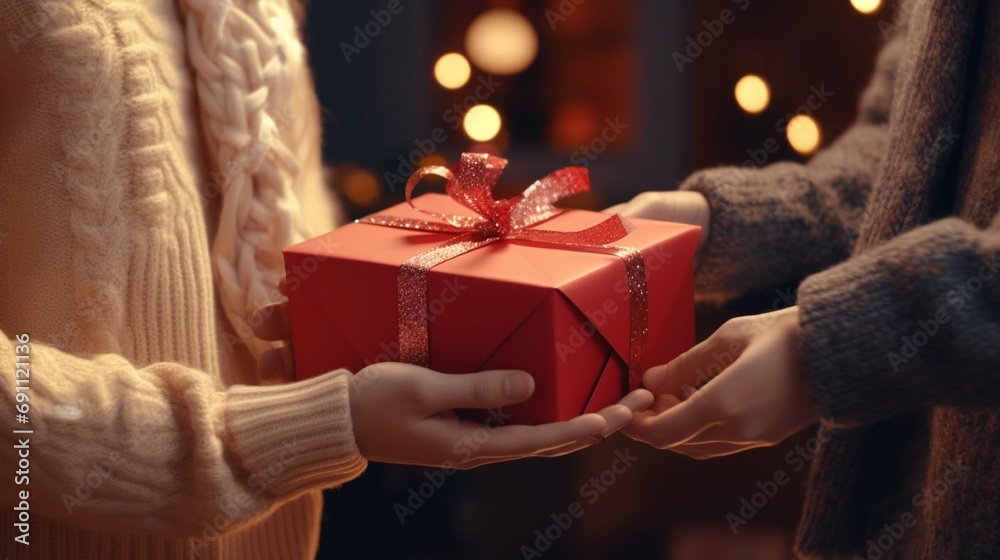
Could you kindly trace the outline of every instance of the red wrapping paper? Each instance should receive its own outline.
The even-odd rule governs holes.
[[[614,404],[628,391],[629,303],[624,261],[616,256],[523,242],[503,240],[437,265],[428,272],[428,304],[430,368],[447,373],[465,373],[493,369],[524,369],[536,378],[536,392],[527,402],[503,411],[512,415],[508,423],[535,424],[564,420]],[[354,223],[284,250],[297,374],[300,380],[343,367],[355,372],[375,362],[399,361],[397,277],[401,263],[448,240],[452,235]],[[694,344],[692,264],[700,227],[630,218],[636,229],[615,244],[639,248],[646,262],[649,305],[647,344],[642,369],[668,361]],[[577,231],[607,220],[607,214],[568,210],[542,224],[545,230]],[[444,195],[426,194],[413,200],[419,206],[430,211],[471,216],[475,214]],[[426,215],[403,203],[381,213],[424,220]]]

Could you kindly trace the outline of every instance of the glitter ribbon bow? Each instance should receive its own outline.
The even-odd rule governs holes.
[[[536,229],[536,225],[562,212],[552,204],[571,195],[590,191],[588,171],[581,167],[565,167],[534,183],[518,196],[501,200],[494,199],[492,190],[507,163],[506,159],[486,154],[465,153],[452,169],[438,166],[421,167],[408,180],[405,193],[407,201],[413,208],[436,219],[432,221],[377,214],[357,220],[362,223],[421,231],[457,234],[453,239],[404,261],[398,274],[399,341],[401,361],[425,367],[429,365],[429,343],[427,301],[428,272],[435,266],[466,253],[502,240],[543,244],[565,249],[589,251],[615,255],[622,259],[626,266],[630,308],[630,332],[629,369],[631,387],[638,386],[641,374],[639,370],[648,332],[648,299],[645,265],[641,252],[633,247],[611,245],[627,235],[634,227],[617,214],[592,227],[577,232],[562,232]],[[412,195],[419,181],[428,175],[435,175],[446,179],[446,192],[456,202],[476,212],[476,217],[432,212],[418,207],[412,202]]]

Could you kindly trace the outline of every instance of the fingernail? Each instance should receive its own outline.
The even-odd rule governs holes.
[[[520,373],[513,373],[507,376],[504,381],[504,389],[506,397],[513,400],[523,400],[529,397],[533,391],[533,379],[529,374],[518,372]]]
[[[659,366],[655,366],[646,371],[643,376],[643,384],[648,390],[655,391],[662,387],[666,379],[666,365],[661,365]]]

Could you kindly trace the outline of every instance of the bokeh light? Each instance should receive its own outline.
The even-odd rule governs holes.
[[[439,166],[447,166],[447,160],[442,156],[438,154],[432,154],[425,157],[420,163],[420,167]]]
[[[514,10],[498,8],[486,12],[477,17],[468,28],[465,39],[466,52],[474,63],[483,70],[500,75],[511,75],[523,71],[533,62],[538,50],[538,39],[536,31],[525,17]]]
[[[502,120],[498,111],[490,105],[482,104],[472,107],[465,115],[463,124],[466,134],[473,140],[479,142],[487,142],[493,139],[500,131],[502,124]]]
[[[471,75],[471,67],[467,59],[462,55],[458,53],[447,53],[439,58],[434,67],[434,76],[438,83],[443,87],[449,89],[456,89],[461,87],[467,83]]]
[[[878,10],[881,5],[881,0],[851,0],[852,6],[858,11],[865,14],[869,14]]]
[[[760,76],[750,74],[743,77],[738,81],[735,87],[734,92],[737,102],[742,109],[749,113],[759,113],[766,109],[770,101],[770,93],[768,85]]]
[[[379,182],[375,175],[368,170],[357,168],[353,168],[345,171],[346,175],[343,179],[342,188],[343,193],[356,207],[367,208],[373,206],[380,198],[380,189]]]
[[[787,138],[793,149],[802,154],[810,154],[816,151],[820,144],[821,140],[821,131],[817,122],[811,117],[804,115],[799,115],[792,118],[789,122],[786,131]]]

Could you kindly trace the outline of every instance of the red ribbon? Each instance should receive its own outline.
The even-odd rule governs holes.
[[[588,171],[581,167],[565,167],[534,183],[518,196],[497,201],[493,196],[494,185],[507,164],[506,159],[486,154],[465,153],[452,169],[438,166],[421,167],[408,180],[405,193],[407,201],[413,208],[436,219],[432,221],[375,214],[361,219],[360,223],[431,232],[454,233],[455,238],[403,262],[398,275],[399,342],[402,361],[426,367],[429,363],[429,345],[427,299],[428,270],[446,261],[501,240],[513,240],[552,245],[567,249],[592,251],[619,256],[626,265],[630,307],[630,331],[629,370],[631,387],[638,386],[641,380],[640,362],[645,349],[648,332],[648,299],[645,265],[641,252],[635,248],[610,244],[625,237],[634,227],[617,214],[592,227],[577,232],[563,232],[535,229],[536,225],[562,212],[552,204],[568,196],[590,191]],[[476,212],[476,217],[431,212],[418,207],[412,202],[412,195],[418,182],[429,174],[447,179],[446,192],[453,200]]]

